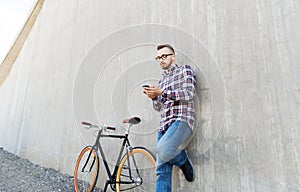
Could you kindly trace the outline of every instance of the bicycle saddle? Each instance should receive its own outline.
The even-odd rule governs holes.
[[[123,123],[136,124],[137,124],[141,122],[141,118],[137,117],[132,117],[128,119],[124,119],[123,122]]]

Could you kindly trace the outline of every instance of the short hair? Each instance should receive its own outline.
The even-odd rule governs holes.
[[[159,50],[165,47],[169,48],[175,55],[175,53],[174,49],[171,45],[167,44],[162,44],[157,46],[157,50]]]

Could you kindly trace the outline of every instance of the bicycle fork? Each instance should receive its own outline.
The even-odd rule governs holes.
[[[82,168],[81,172],[85,172],[85,169],[88,163],[93,152],[93,147],[92,149],[89,153],[88,157],[83,167]],[[91,172],[92,169],[95,163],[96,160],[95,156],[93,160],[93,161],[89,169],[90,170],[86,172]]]

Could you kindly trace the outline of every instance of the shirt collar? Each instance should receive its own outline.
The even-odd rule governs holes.
[[[173,73],[175,69],[179,67],[177,64],[173,64],[175,65],[170,65],[172,66],[168,69],[163,71],[163,76],[167,76]]]

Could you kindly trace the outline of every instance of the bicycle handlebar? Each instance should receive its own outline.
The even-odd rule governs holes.
[[[92,126],[92,124],[88,122],[84,122],[84,121],[80,123],[83,125]]]
[[[80,123],[83,125],[88,126],[88,128],[93,128],[91,127],[103,129],[105,130],[106,129],[112,130],[116,130],[116,128],[111,126],[102,126],[94,125],[88,122],[83,121],[83,122]]]

